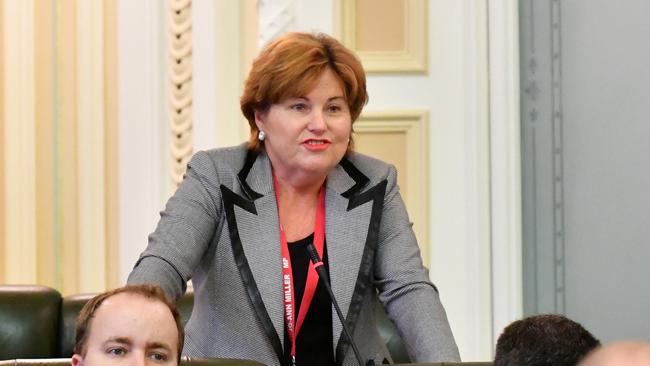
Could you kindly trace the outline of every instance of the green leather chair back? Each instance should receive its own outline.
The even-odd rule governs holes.
[[[191,315],[193,307],[194,297],[193,293],[188,292],[179,299],[176,304],[180,315],[184,325],[187,323]]]
[[[404,344],[394,324],[388,317],[382,305],[379,301],[375,301],[375,316],[377,323],[378,330],[388,349],[395,363],[401,363],[405,364],[411,362]]]
[[[43,286],[19,285],[2,285],[0,289],[0,360],[20,358],[58,357],[57,343],[59,326],[59,315],[62,299],[59,291]]]
[[[63,357],[67,358],[72,357],[75,340],[76,324],[76,319],[82,308],[89,300],[93,298],[97,294],[78,294],[65,297],[62,302],[61,310],[60,325],[58,341],[58,357]]]

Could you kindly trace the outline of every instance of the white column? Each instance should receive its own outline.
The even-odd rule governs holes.
[[[489,1],[490,87],[491,162],[492,230],[493,326],[495,341],[505,326],[523,315],[522,263],[521,175],[519,91],[518,2],[514,0]]]
[[[192,38],[193,50],[192,65],[193,79],[192,83],[193,105],[193,143],[194,151],[205,150],[216,146],[220,132],[217,127],[219,122],[219,113],[220,106],[217,105],[217,94],[220,89],[225,89],[217,76],[217,66],[220,60],[217,53],[224,50],[218,49],[216,39],[221,33],[217,33],[217,7],[232,4],[232,1],[193,0],[192,5]],[[237,32],[227,34],[228,38],[236,38]],[[228,18],[235,18],[231,12]]]
[[[194,151],[203,150],[216,147],[233,146],[246,140],[248,136],[246,124],[239,107],[239,100],[243,85],[242,68],[246,67],[243,58],[243,49],[247,30],[242,30],[242,2],[235,0],[214,1],[210,0],[194,0],[192,4],[193,31],[192,35],[193,47],[193,113],[194,117],[193,126]]]
[[[490,225],[488,85],[487,72],[487,10],[484,3],[471,0],[430,1],[430,15],[431,77],[436,81],[429,96],[433,104],[431,111],[431,275],[439,287],[463,361],[484,361],[492,358],[491,261]]]
[[[279,35],[288,31],[292,30],[295,24],[295,9],[296,5],[293,0],[258,0],[259,31],[258,44],[260,49],[270,41]]]
[[[146,247],[148,234],[153,231],[159,217],[158,213],[163,207],[168,195],[169,168],[168,125],[165,115],[165,73],[166,51],[164,23],[164,10],[165,2],[157,0],[118,0],[117,9],[118,33],[117,37],[118,69],[118,172],[118,192],[119,197],[118,220],[120,264],[119,274],[121,281],[125,281],[142,250]]]

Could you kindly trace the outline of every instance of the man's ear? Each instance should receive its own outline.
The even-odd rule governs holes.
[[[71,365],[74,366],[83,366],[83,358],[81,355],[75,354],[74,354],[71,359]]]

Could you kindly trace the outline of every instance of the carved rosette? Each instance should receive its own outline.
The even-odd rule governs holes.
[[[258,47],[263,48],[269,42],[281,34],[291,30],[295,21],[295,16],[294,12],[295,6],[295,0],[258,0],[259,33],[258,38]]]
[[[168,12],[169,16],[168,20],[169,30],[168,52],[169,58],[168,67],[169,111],[171,159],[171,170],[172,188],[175,190],[182,180],[188,162],[192,154],[193,149],[192,142],[192,29],[191,0],[169,0]]]

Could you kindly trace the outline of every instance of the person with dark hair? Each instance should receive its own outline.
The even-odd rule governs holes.
[[[184,339],[184,331],[180,316],[174,304],[169,301],[163,291],[157,286],[148,284],[121,287],[96,296],[85,304],[77,318],[74,351],[71,361],[72,366],[147,365],[179,365]]]
[[[497,340],[496,347],[494,366],[574,366],[589,352],[600,345],[599,341],[588,331],[584,327],[562,315],[552,314],[546,314],[532,316],[516,321],[507,326]]]
[[[195,297],[193,313],[186,327],[185,353],[194,356],[253,359],[268,365],[357,365],[355,355],[330,302],[323,280],[318,277],[308,251],[313,246],[329,276],[330,284],[362,357],[380,363],[391,358],[376,326],[373,308],[378,297],[398,328],[413,362],[459,361],[459,354],[437,291],[427,272],[398,187],[395,166],[353,151],[352,128],[368,99],[364,70],[358,58],[338,41],[324,34],[288,33],[269,43],[256,58],[244,86],[239,105],[251,128],[249,141],[238,146],[197,152],[190,161],[183,181],[168,202],[155,231],[129,277],[128,283],[157,283],[175,300],[185,292],[187,280],[192,279]]]

